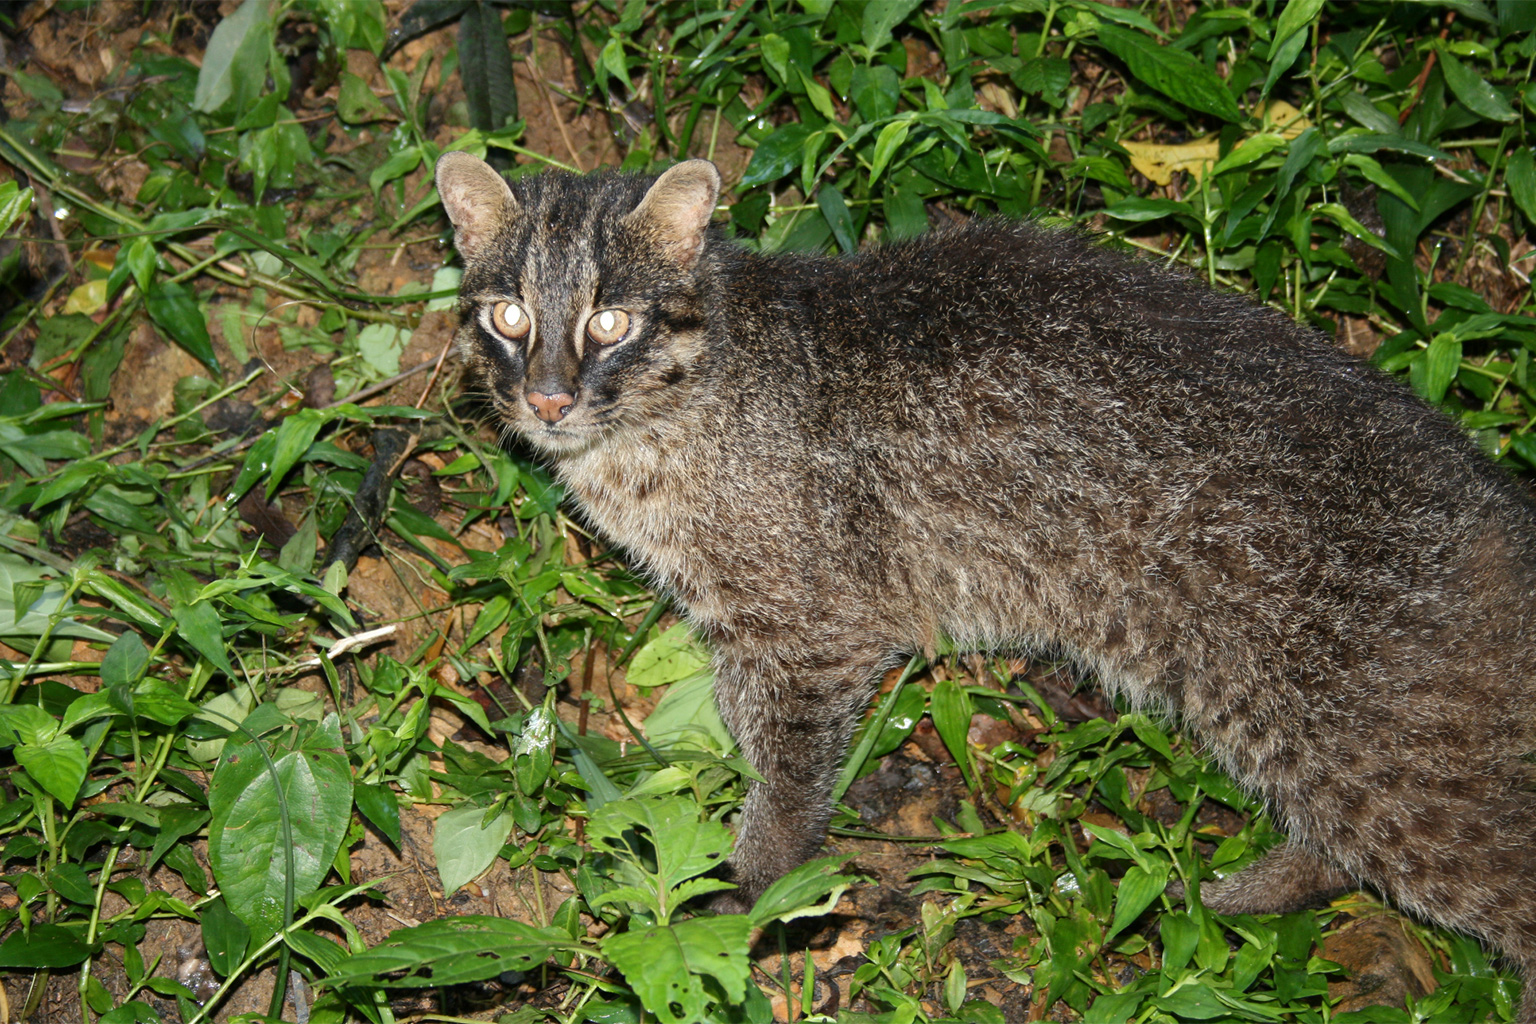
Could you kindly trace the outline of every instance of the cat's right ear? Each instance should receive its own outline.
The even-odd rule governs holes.
[[[435,176],[438,192],[455,231],[455,247],[466,262],[476,258],[488,243],[518,211],[518,205],[506,180],[486,162],[465,152],[455,151],[442,154],[436,165]]]

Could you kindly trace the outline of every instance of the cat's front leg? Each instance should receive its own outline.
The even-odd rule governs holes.
[[[831,813],[833,789],[845,757],[851,733],[870,697],[880,658],[837,650],[786,650],[747,643],[718,644],[715,658],[717,703],[746,758],[766,781],[751,784],[738,825],[736,849],[731,861],[731,879],[740,887],[716,903],[723,909],[745,911],[772,882],[820,851]]]

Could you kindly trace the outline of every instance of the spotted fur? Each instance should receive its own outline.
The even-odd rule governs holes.
[[[1203,888],[1205,904],[1228,913],[1291,910],[1365,883],[1417,915],[1487,939],[1529,975],[1536,952],[1536,674],[1536,515],[1524,490],[1408,390],[1275,312],[1071,235],[1007,221],[983,221],[848,257],[760,256],[705,230],[719,181],[710,165],[691,160],[660,177],[542,175],[507,186],[480,162],[456,155],[439,166],[439,181],[465,260],[460,341],[507,425],[548,456],[581,513],[678,598],[713,643],[720,710],[765,782],[749,792],[733,864],[744,902],[821,846],[835,774],[879,672],[947,636],[968,647],[1025,649],[1070,658],[1135,704],[1169,711],[1279,817],[1291,841],[1247,870]],[[498,343],[476,311],[501,296],[527,303],[538,335],[530,350]],[[632,337],[610,350],[579,343],[586,315],[612,306],[632,316]],[[526,395],[535,385],[567,387],[574,401],[556,423],[537,417]],[[1536,1022],[1536,999],[1527,999],[1521,1021]]]

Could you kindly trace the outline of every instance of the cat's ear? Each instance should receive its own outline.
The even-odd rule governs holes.
[[[507,222],[517,215],[519,207],[506,180],[486,162],[464,152],[455,151],[442,154],[436,165],[435,175],[438,192],[455,231],[455,247],[466,262],[476,258]]]
[[[624,218],[626,224],[651,236],[667,254],[687,269],[691,269],[701,253],[707,228],[713,214],[721,183],[719,172],[710,161],[693,159],[676,165],[663,173],[651,187],[637,208]]]

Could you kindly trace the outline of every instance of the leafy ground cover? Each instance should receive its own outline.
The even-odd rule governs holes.
[[[686,901],[711,891],[747,771],[711,709],[707,655],[667,607],[562,509],[560,489],[527,454],[500,448],[447,354],[455,274],[428,170],[447,147],[489,155],[515,174],[712,157],[731,187],[722,221],[745,245],[848,250],[976,214],[1030,215],[1090,228],[1309,321],[1438,403],[1515,473],[1536,469],[1529,219],[1536,216],[1536,167],[1525,126],[1536,114],[1536,6],[1516,2],[1101,5],[1091,0],[491,3],[467,0],[412,6],[331,0],[134,5],[59,1],[7,7],[0,193],[0,644],[0,1019],[130,1021],[492,1019],[524,1021],[1506,1020],[1518,987],[1474,942],[1414,924],[1365,894],[1285,918],[1216,918],[1174,893],[1241,865],[1278,839],[1264,814],[1166,723],[1116,711],[1048,664],[951,651],[889,677],[844,775],[833,855],[790,877],[746,915],[693,916]]]

